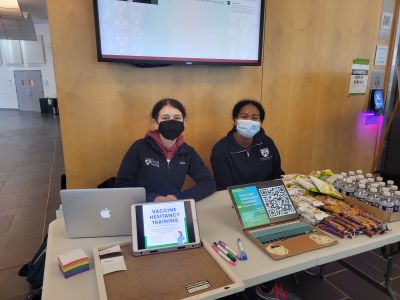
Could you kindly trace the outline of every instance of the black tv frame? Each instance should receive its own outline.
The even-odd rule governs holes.
[[[261,0],[260,32],[259,33],[259,43],[258,58],[257,62],[252,63],[248,63],[240,61],[239,62],[225,61],[222,60],[218,61],[212,61],[212,58],[208,61],[197,61],[173,60],[173,58],[164,60],[127,59],[111,58],[106,58],[102,57],[101,48],[101,41],[99,21],[98,6],[98,0],[93,0],[94,17],[95,25],[96,38],[97,54],[97,58],[99,62],[111,62],[126,63],[134,65],[138,67],[146,68],[149,67],[160,67],[172,65],[206,65],[229,66],[259,66],[262,64],[263,50],[264,23],[265,13],[265,0]]]

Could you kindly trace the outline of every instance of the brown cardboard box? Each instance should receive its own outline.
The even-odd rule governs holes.
[[[384,211],[376,207],[370,205],[366,203],[360,201],[354,198],[346,196],[344,196],[344,201],[349,204],[351,205],[355,205],[359,207],[365,211],[373,215],[377,218],[383,221],[388,222],[392,222],[399,221],[400,219],[400,212],[390,212]]]

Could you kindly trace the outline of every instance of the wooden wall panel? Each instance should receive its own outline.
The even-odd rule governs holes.
[[[359,168],[370,171],[374,151],[377,125],[364,126],[365,117],[359,115],[367,108],[367,96],[348,97],[349,78],[353,58],[366,58],[373,59],[382,1],[368,0],[286,0],[284,1],[267,1],[267,28],[264,52],[263,81],[263,101],[266,105],[269,116],[267,126],[268,131],[275,139],[282,154],[284,169],[288,172],[309,172],[316,169],[331,168],[337,171]]]
[[[97,62],[92,0],[72,0],[61,3],[55,0],[47,0],[59,102],[65,164],[69,188],[93,187],[106,178],[116,173],[123,155],[134,140],[141,138],[150,127],[149,113],[154,103],[160,98],[171,97],[179,99],[185,104],[189,115],[185,132],[185,139],[196,148],[207,164],[212,145],[232,127],[231,110],[235,102],[242,98],[260,99],[266,105],[267,119],[264,127],[276,142],[280,150],[285,171],[309,172],[314,169],[330,167],[335,169],[368,168],[372,160],[376,129],[359,130],[357,116],[366,107],[366,97],[346,98],[352,58],[372,58],[382,0],[267,0],[264,56],[264,65],[260,67],[177,66],[151,69],[139,69],[128,65]]]
[[[231,67],[177,66],[149,69],[142,69],[123,64],[97,63],[92,0],[72,0],[60,5],[58,1],[48,0],[48,9],[53,48],[55,69],[60,110],[61,129],[63,141],[65,164],[69,188],[93,187],[109,176],[115,175],[124,154],[133,141],[142,137],[150,127],[150,111],[154,103],[161,98],[172,97],[181,100],[188,110],[187,128],[184,134],[188,143],[195,147],[204,160],[208,163],[212,145],[232,127],[230,115],[234,102],[245,97],[261,99],[261,67]]]

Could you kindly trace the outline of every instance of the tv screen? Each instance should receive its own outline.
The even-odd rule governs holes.
[[[261,65],[264,10],[264,0],[236,0],[232,1],[222,0],[94,0],[94,8],[97,39],[98,61],[113,61],[143,64],[212,64],[235,65]]]

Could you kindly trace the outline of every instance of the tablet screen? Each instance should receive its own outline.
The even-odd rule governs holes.
[[[170,202],[138,205],[136,208],[137,235],[138,249],[156,249],[166,247],[177,246],[195,243],[195,233],[190,201],[181,201],[177,202]]]

